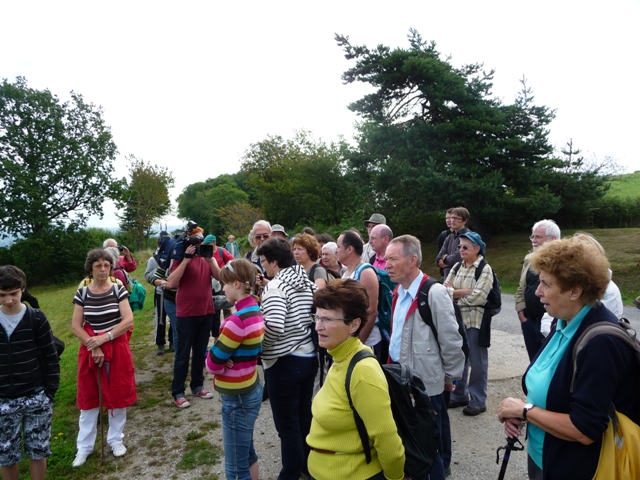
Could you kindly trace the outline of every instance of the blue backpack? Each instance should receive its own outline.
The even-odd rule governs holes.
[[[163,238],[155,254],[156,260],[160,268],[168,269],[170,265],[170,261],[173,259],[177,259],[181,260],[184,256],[184,244],[180,238],[181,235],[167,236]]]
[[[367,268],[372,268],[375,272],[379,283],[378,302],[377,310],[378,314],[376,324],[388,342],[390,339],[390,329],[392,317],[392,308],[393,292],[397,285],[390,278],[389,274],[384,270],[378,269],[367,263],[364,263],[356,268],[354,278],[359,282],[362,271]]]

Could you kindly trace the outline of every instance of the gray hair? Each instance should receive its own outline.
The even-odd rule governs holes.
[[[560,229],[557,224],[552,220],[547,219],[536,222],[532,228],[532,233],[539,228],[542,227],[545,229],[545,235],[549,237],[553,237],[556,239],[561,239],[561,233]]]
[[[115,268],[119,259],[120,255],[120,253],[117,247],[107,247],[103,249],[112,257],[112,267]]]
[[[117,246],[117,241],[115,239],[109,238],[103,242],[103,248],[107,248],[109,246],[109,242],[115,242]]]
[[[271,225],[268,221],[264,220],[257,220],[259,221],[255,222],[248,236],[249,243],[253,246],[254,233],[256,228],[262,226],[266,227],[269,231],[270,234],[272,230]]]
[[[332,255],[336,255],[337,253],[337,244],[334,242],[326,242],[322,247],[322,251],[326,250],[325,249],[329,250],[329,251]]]
[[[419,240],[415,237],[411,235],[402,235],[391,240],[390,244],[396,243],[400,243],[402,246],[402,255],[405,259],[409,260],[413,256],[417,256],[417,263],[418,269],[422,262],[422,257],[421,244]]]

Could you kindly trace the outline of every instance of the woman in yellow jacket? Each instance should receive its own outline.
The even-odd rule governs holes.
[[[308,460],[309,472],[314,480],[353,480],[380,479],[399,480],[405,478],[403,473],[405,458],[404,449],[392,415],[387,383],[381,367],[375,358],[366,358],[357,363],[352,373],[350,390],[354,406],[364,423],[370,438],[372,461],[367,463],[345,388],[346,372],[352,358],[358,351],[368,348],[360,342],[358,335],[367,320],[368,296],[366,290],[359,282],[347,278],[332,282],[315,294],[314,301],[317,311],[312,317],[321,347],[326,348],[334,361],[323,386],[313,400],[312,409],[313,418],[307,442],[312,449]]]

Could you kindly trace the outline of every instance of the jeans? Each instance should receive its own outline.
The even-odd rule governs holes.
[[[442,412],[446,411],[446,407],[443,394],[432,396],[429,397],[433,408],[435,412],[435,422],[439,437],[437,455],[431,470],[425,479],[434,480],[444,480],[445,476],[444,475],[443,455],[442,432]]]
[[[155,331],[155,342],[157,346],[165,346],[165,335],[168,327],[168,337],[170,346],[173,346],[173,334],[171,324],[167,322],[167,314],[162,295],[154,291],[154,311],[156,324]]]
[[[262,399],[263,386],[259,383],[254,390],[244,395],[229,395],[219,394],[222,402],[222,423],[226,478],[230,480],[251,480],[250,466],[259,460],[254,448],[253,441],[254,425],[260,411]]]
[[[177,343],[175,343],[174,376],[171,387],[173,398],[184,397],[185,389],[184,385],[189,369],[189,356],[191,352],[191,377],[190,386],[192,393],[196,394],[203,389],[205,357],[208,344],[212,320],[212,314],[203,316],[183,317],[177,317],[176,322]]]
[[[170,330],[172,336],[172,340],[170,343],[174,345],[174,349],[178,344],[177,339],[177,331],[176,324],[177,320],[176,316],[177,308],[175,303],[165,299],[164,302],[164,309],[166,313],[169,318],[171,327]]]
[[[542,346],[544,339],[544,337],[540,331],[541,323],[531,319],[527,319],[527,322],[521,323],[521,327],[525,344],[530,361],[532,361],[535,356]]]
[[[289,355],[279,358],[274,365],[265,370],[266,382],[276,430],[281,441],[281,450],[282,468],[277,480],[299,480],[301,472],[308,475],[307,460],[310,450],[306,442],[306,438],[309,433],[312,418],[311,405],[314,381],[318,367],[317,357],[301,357]]]
[[[460,402],[469,399],[469,407],[474,408],[481,408],[486,407],[488,374],[488,348],[478,346],[479,328],[468,328],[467,333],[469,348],[469,361],[465,365],[462,377],[458,382],[454,391],[451,396],[451,400]],[[469,375],[469,365],[472,369]]]

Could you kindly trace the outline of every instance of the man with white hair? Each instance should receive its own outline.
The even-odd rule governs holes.
[[[127,272],[134,272],[137,268],[137,263],[135,259],[129,250],[126,246],[119,246],[116,240],[109,238],[103,242],[103,248],[112,247],[116,247],[120,253],[121,251],[123,255],[119,255],[118,262],[117,260],[116,268],[121,268]]]
[[[259,255],[256,253],[258,249],[265,241],[269,239],[272,231],[270,223],[265,220],[258,220],[253,226],[248,236],[249,243],[255,248],[245,254],[245,258],[249,260],[259,268],[263,275],[267,272],[263,267]]]
[[[515,305],[529,358],[531,361],[542,345],[544,338],[540,328],[542,318],[545,312],[543,305],[535,293],[540,282],[538,275],[530,269],[530,256],[542,245],[550,241],[560,239],[561,235],[560,229],[554,221],[545,219],[534,224],[530,238],[533,251],[526,255],[524,260],[519,283],[515,297]]]

